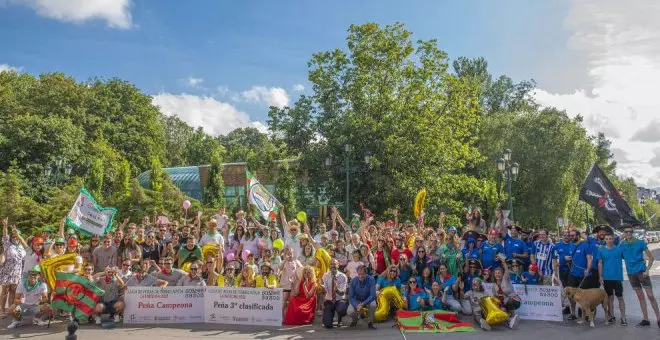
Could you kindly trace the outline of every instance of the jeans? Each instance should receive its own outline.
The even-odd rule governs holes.
[[[377,307],[376,301],[372,301],[370,304],[365,306],[368,310],[368,322],[373,323],[374,321],[374,317],[375,311]],[[349,304],[347,311],[347,314],[351,316],[353,320],[353,322],[357,322],[361,313],[360,311],[356,311],[355,307],[354,306]]]
[[[336,312],[338,318],[338,322],[341,322],[342,318],[347,314],[348,302],[345,300],[339,300],[334,302],[326,300],[323,304],[323,317],[322,315],[323,325],[327,328],[332,328],[334,316]]]
[[[463,311],[463,307],[459,301],[455,299],[453,295],[448,295],[446,300],[446,304],[449,308],[451,311],[459,313]]]

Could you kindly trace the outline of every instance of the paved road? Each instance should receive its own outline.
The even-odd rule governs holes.
[[[101,329],[92,325],[82,325],[77,334],[79,340],[113,340],[129,338],[138,340],[147,339],[169,340],[174,339],[207,339],[211,338],[232,339],[290,340],[305,339],[372,339],[376,337],[380,340],[404,339],[398,329],[392,327],[392,322],[378,324],[378,330],[368,330],[365,324],[361,324],[355,329],[346,328],[327,330],[320,326],[320,321],[318,317],[314,325],[275,328],[267,327],[198,324],[192,325],[146,326],[120,326],[112,330]],[[518,330],[511,330],[500,328],[488,333],[478,329],[470,333],[453,333],[440,336],[458,340],[469,339],[557,339],[567,338],[585,340],[618,339],[622,338],[635,339],[649,339],[660,338],[660,329],[653,323],[652,328],[640,329],[633,325],[641,320],[641,312],[636,298],[628,283],[624,283],[624,290],[630,327],[623,327],[616,325],[604,326],[601,309],[597,321],[597,327],[593,329],[570,322],[556,322],[522,321]],[[66,325],[60,322],[53,323],[50,329],[33,326],[22,327],[16,330],[5,330],[9,320],[0,320],[0,339],[28,338],[37,340],[64,339],[66,332]],[[652,279],[656,296],[660,297],[660,244],[655,244],[651,247],[657,260],[652,271]],[[433,334],[406,333],[406,340],[417,340],[432,339],[439,335]],[[649,309],[651,320],[654,320],[653,312]],[[471,320],[466,316],[465,321]],[[615,308],[618,316],[618,307]]]

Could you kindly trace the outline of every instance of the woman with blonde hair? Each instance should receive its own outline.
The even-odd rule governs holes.
[[[294,287],[283,322],[286,325],[300,325],[312,323],[314,319],[317,299],[316,295],[318,287],[316,280],[316,276],[313,267],[309,266],[304,266],[302,273],[302,279],[298,280],[292,280],[292,286]]]
[[[242,269],[240,275],[236,278],[235,285],[237,287],[250,288],[254,288],[255,286],[255,275],[253,267],[248,265],[244,265]]]

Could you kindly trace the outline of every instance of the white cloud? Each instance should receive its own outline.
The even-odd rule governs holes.
[[[559,94],[537,89],[536,98],[540,104],[564,109],[571,115],[581,114],[584,118],[584,124],[590,133],[604,132],[611,139],[620,174],[633,177],[641,185],[658,185],[657,175],[660,171],[660,161],[653,149],[660,147],[660,138],[648,136],[648,131],[659,131],[657,123],[660,119],[660,96],[656,93],[660,85],[660,19],[660,2],[655,0],[622,1],[616,0],[572,0],[565,26],[573,33],[567,46],[585,55],[590,69],[584,71],[590,78],[592,90],[575,89],[571,94]]]
[[[296,92],[301,92],[305,90],[305,86],[301,84],[295,84],[293,87],[293,91]]]
[[[186,79],[186,83],[191,87],[197,87],[201,85],[204,81],[205,80],[201,78],[189,77]]]
[[[282,108],[289,105],[289,95],[283,88],[275,87],[253,86],[253,87],[238,94],[234,94],[231,100],[238,101],[254,102],[261,103],[265,103],[269,106],[274,106],[280,108]]]
[[[5,71],[9,72],[12,71],[17,72],[21,72],[23,68],[24,67],[19,67],[11,66],[7,64],[0,64],[0,73],[4,72]]]
[[[106,21],[108,26],[115,28],[128,29],[132,27],[132,19],[130,9],[132,2],[131,0],[5,0],[5,3],[24,5],[32,8],[41,16],[67,22],[81,23],[86,21],[95,19]]]
[[[204,131],[212,135],[223,135],[237,128],[246,127],[256,127],[262,131],[267,130],[263,123],[255,121],[250,121],[248,114],[239,110],[231,104],[221,102],[211,97],[202,97],[183,93],[183,94],[161,93],[153,97],[153,104],[159,106],[163,114],[170,116],[175,115],[192,126],[197,127],[202,127]]]

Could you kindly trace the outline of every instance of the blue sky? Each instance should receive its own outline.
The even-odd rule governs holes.
[[[269,104],[292,105],[300,94],[310,92],[306,63],[314,52],[345,47],[346,30],[350,24],[403,22],[418,40],[435,38],[451,58],[484,56],[494,74],[505,74],[517,80],[534,78],[538,84],[538,101],[565,109],[572,115],[579,113],[585,116],[585,125],[592,134],[603,130],[614,139],[615,154],[625,173],[648,182],[660,175],[660,137],[651,137],[660,127],[660,102],[646,90],[660,74],[660,52],[648,46],[660,46],[660,24],[656,23],[660,8],[655,0],[635,0],[622,6],[618,0],[603,0],[413,1],[374,0],[358,1],[281,1],[75,0],[61,1],[39,0],[0,0],[0,70],[10,68],[33,74],[60,71],[82,80],[94,77],[117,77],[128,80],[150,95],[166,114],[175,114],[193,125],[203,126],[211,134],[225,133],[236,127],[250,125],[262,127]],[[641,128],[628,134],[622,128]],[[629,80],[631,74],[640,76]]]

